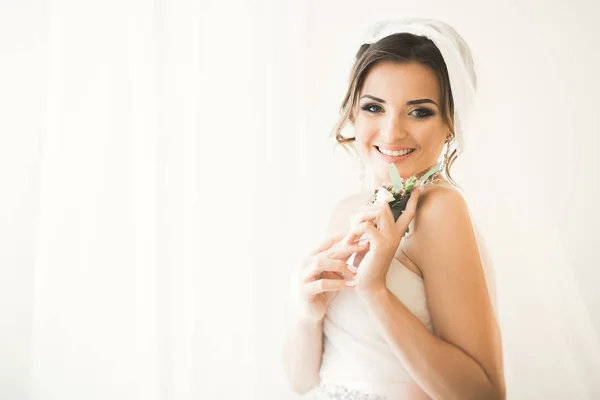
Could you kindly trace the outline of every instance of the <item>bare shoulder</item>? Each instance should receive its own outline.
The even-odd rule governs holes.
[[[350,217],[367,204],[372,194],[371,192],[366,191],[364,192],[360,192],[344,197],[338,201],[334,208],[330,218],[328,230],[330,235],[333,236],[339,234],[347,233],[350,227]]]
[[[446,235],[459,225],[470,224],[467,203],[461,191],[444,179],[432,185],[426,187],[420,196],[415,215],[409,226],[410,232],[403,241],[401,247],[404,253],[417,269],[422,273],[422,255],[431,252],[431,248],[436,245],[436,241],[440,240],[440,236]],[[451,240],[454,235],[450,235],[446,240]]]
[[[450,211],[455,208],[467,208],[466,201],[461,191],[447,181],[443,180],[425,188],[420,197],[415,216],[415,230],[418,229],[417,219],[427,220],[434,218],[441,217],[440,213],[444,213]]]

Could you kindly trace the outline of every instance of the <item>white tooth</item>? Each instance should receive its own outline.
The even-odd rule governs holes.
[[[385,149],[380,148],[381,152],[387,155],[394,156],[406,155],[407,154],[412,151],[410,149],[406,150],[398,151],[392,151]]]

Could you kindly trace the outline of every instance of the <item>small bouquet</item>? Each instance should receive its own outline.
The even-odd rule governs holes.
[[[372,199],[369,204],[380,202],[387,202],[391,209],[395,222],[405,210],[412,191],[417,187],[427,185],[433,178],[432,176],[437,173],[442,163],[438,163],[433,167],[419,180],[415,175],[405,180],[400,177],[398,170],[394,164],[389,164],[389,170],[390,182],[382,185],[375,189]],[[350,271],[354,272],[358,272],[358,265],[365,256],[366,252],[353,253],[346,262]],[[364,233],[359,240],[365,239]],[[409,233],[408,226],[405,235]]]
[[[414,189],[419,186],[424,182],[432,175],[438,171],[441,164],[439,162],[420,179],[413,175],[409,178],[405,180],[401,178],[395,164],[389,164],[389,170],[390,182],[380,186],[375,190],[370,204],[378,202],[387,202],[391,209],[395,222],[405,210],[412,191]],[[410,230],[407,228],[406,233]]]

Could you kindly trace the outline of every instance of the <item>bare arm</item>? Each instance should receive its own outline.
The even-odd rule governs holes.
[[[322,344],[323,338],[322,321],[314,322],[306,321],[302,321],[296,318],[294,322],[289,325],[284,348],[284,368],[289,383],[293,391],[300,394],[304,394],[319,384],[320,380],[318,372],[320,368],[322,352]]]
[[[467,208],[461,195],[457,192],[440,189],[433,195],[423,195],[421,204],[422,209],[415,219],[414,235],[418,236],[421,243],[416,255],[419,266],[423,271],[427,295],[427,302],[437,336],[431,333],[425,327],[387,288],[381,287],[362,296],[372,314],[382,329],[383,334],[392,351],[403,363],[409,372],[429,396],[435,399],[502,399],[506,397],[504,383],[500,332],[492,310],[479,255]]]
[[[296,311],[298,307],[290,307],[291,311],[287,325],[286,339],[283,351],[284,369],[290,386],[295,393],[305,394],[320,383],[319,369],[321,365],[323,346],[323,319],[304,319]],[[344,229],[349,224],[348,215],[348,200],[341,200],[335,207],[327,228],[328,237],[336,237],[340,239],[343,237]],[[298,276],[293,276],[292,281],[299,280]],[[339,263],[347,268],[344,261]],[[346,268],[343,272],[349,272]],[[333,287],[325,290],[333,290]],[[340,279],[339,283],[344,283]]]

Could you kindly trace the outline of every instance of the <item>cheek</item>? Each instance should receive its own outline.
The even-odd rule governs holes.
[[[378,129],[377,125],[375,123],[367,121],[363,119],[357,119],[356,121],[355,128],[356,140],[359,145],[364,146],[368,146],[373,139],[376,136]]]
[[[361,157],[366,158],[371,158],[371,152],[373,143],[376,137],[375,130],[367,130],[363,129],[356,131],[356,148]]]
[[[426,124],[413,128],[413,136],[423,151],[428,153],[429,152],[434,153],[438,152],[441,146],[443,146],[445,139],[445,129],[437,123],[433,124]]]

